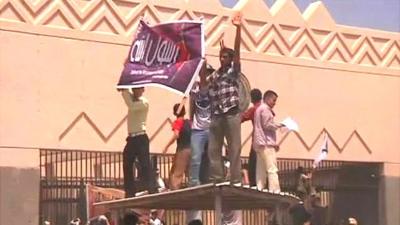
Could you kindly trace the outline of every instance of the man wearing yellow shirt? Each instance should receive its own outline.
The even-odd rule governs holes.
[[[149,148],[149,139],[146,133],[146,122],[149,106],[148,100],[142,96],[145,88],[141,87],[142,88],[133,88],[131,93],[128,89],[121,90],[122,96],[128,108],[128,116],[127,120],[128,132],[127,142],[123,152],[123,163],[124,181],[125,197],[134,197],[137,190],[134,179],[133,170],[133,165],[137,157],[142,172],[141,177],[146,188],[151,193],[156,193],[156,185],[155,174],[151,166]]]

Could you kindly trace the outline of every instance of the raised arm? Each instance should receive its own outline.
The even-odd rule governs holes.
[[[123,98],[125,103],[128,107],[133,107],[134,103],[132,94],[130,93],[129,89],[122,89],[121,92]]]
[[[239,12],[237,12],[233,18],[232,21],[233,24],[236,28],[236,33],[234,47],[235,55],[233,61],[236,66],[240,65],[240,54],[241,36],[241,26],[242,14]]]
[[[148,103],[147,100],[140,99],[142,100],[137,99],[135,100],[133,96],[128,89],[122,89],[121,92],[123,98],[125,103],[131,111],[132,110],[140,110],[148,107]]]
[[[195,108],[194,97],[192,93],[189,98],[189,117],[192,122],[193,120],[193,119],[195,111]]]
[[[207,67],[206,69],[207,62],[205,59],[201,69],[199,73],[200,81],[200,87],[205,87],[207,84],[208,83],[207,78]]]

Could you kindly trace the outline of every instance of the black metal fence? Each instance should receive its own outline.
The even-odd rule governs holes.
[[[40,149],[40,221],[49,220],[55,225],[66,225],[72,218],[79,217],[85,219],[87,215],[86,205],[85,184],[91,184],[96,186],[123,189],[122,152],[96,151],[69,150],[47,149]],[[338,182],[339,170],[346,166],[350,166],[356,163],[337,161],[323,161],[314,173],[313,180],[313,184],[318,187],[322,192],[322,199],[325,204],[330,204],[332,194],[340,185]],[[283,191],[294,192],[296,187],[297,180],[295,171],[300,166],[307,168],[311,168],[313,161],[301,159],[278,159],[279,174],[281,187]],[[168,175],[173,159],[173,155],[166,155],[152,154],[152,161],[154,166],[159,169],[160,175],[164,180],[168,180]],[[263,210],[249,210],[243,212],[243,225],[258,225],[265,224],[266,212]],[[165,219],[168,225],[178,224],[184,225],[184,213],[181,211],[167,211]],[[212,211],[204,211],[203,218],[206,224],[213,224],[214,217]],[[248,159],[243,157],[242,163],[247,163]],[[362,184],[364,188],[369,184]]]

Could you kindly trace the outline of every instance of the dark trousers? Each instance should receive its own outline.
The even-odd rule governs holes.
[[[230,182],[233,183],[242,182],[241,169],[241,161],[240,157],[241,149],[241,124],[240,113],[234,114],[227,114],[215,116],[212,116],[209,130],[209,134],[208,155],[210,162],[210,178],[211,182],[221,182],[225,181],[224,167],[223,165],[222,150],[225,137],[228,145],[230,168]]]
[[[256,186],[256,169],[257,157],[257,153],[253,150],[255,149],[251,148],[249,156],[249,160],[248,164],[249,168],[249,182],[250,186]]]
[[[137,190],[133,169],[134,163],[137,157],[139,164],[140,170],[141,172],[140,177],[145,187],[150,193],[154,193],[157,191],[155,173],[151,165],[149,149],[149,140],[147,134],[137,136],[133,137],[127,137],[127,142],[123,152],[123,163],[124,181],[125,197],[134,197]]]

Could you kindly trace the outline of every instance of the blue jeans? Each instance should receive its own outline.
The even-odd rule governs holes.
[[[189,185],[192,186],[196,186],[201,184],[200,179],[200,170],[201,166],[202,156],[205,151],[206,147],[206,145],[208,142],[209,131],[207,130],[192,130],[191,137],[191,157],[190,166],[189,181]]]
[[[207,146],[208,141],[209,129],[205,130],[192,130],[191,135],[191,158],[190,163],[189,182],[189,186],[197,186],[201,184],[200,179],[200,173],[202,161],[202,157],[204,153]],[[202,215],[200,210],[187,210],[186,213],[187,218],[186,224],[193,220],[197,219],[202,220]]]

